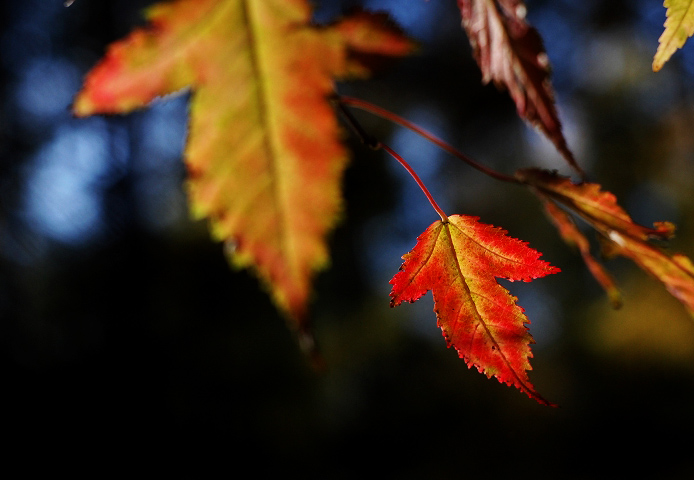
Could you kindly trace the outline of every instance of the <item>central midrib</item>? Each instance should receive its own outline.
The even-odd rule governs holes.
[[[471,290],[463,273],[454,244],[450,230],[446,227],[446,237],[449,247],[452,251],[455,262],[455,267],[467,294],[472,303],[475,316],[477,320],[478,324],[482,326],[487,336],[492,342],[503,361],[507,366],[512,374],[520,385],[528,392],[533,392],[526,384],[515,369],[490,330],[485,320],[479,311],[477,305],[474,301]]]
[[[252,11],[254,5],[258,6],[259,2],[251,0],[242,0],[243,19],[247,26],[248,39],[251,61],[251,67],[258,85],[256,99],[257,109],[262,127],[267,133],[263,137],[264,149],[267,155],[270,172],[271,192],[274,199],[273,204],[278,214],[280,224],[277,229],[279,249],[287,264],[291,264],[291,270],[296,272],[296,266],[293,260],[293,256],[289,255],[290,249],[290,241],[287,235],[288,227],[288,216],[282,199],[284,198],[281,182],[279,176],[279,168],[277,162],[279,149],[275,144],[276,135],[273,129],[271,110],[271,102],[268,101],[269,93],[263,80],[267,74],[263,69],[262,52],[259,43],[260,34]]]

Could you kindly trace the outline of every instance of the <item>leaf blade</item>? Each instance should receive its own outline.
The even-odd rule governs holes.
[[[525,21],[526,7],[522,0],[458,0],[463,25],[473,50],[473,54],[482,72],[482,82],[486,84],[493,81],[498,87],[506,88],[514,102],[519,116],[538,129],[551,141],[562,156],[577,172],[582,173],[572,153],[562,132],[562,126],[555,106],[554,93],[551,85],[549,61],[539,33]]]
[[[544,202],[545,211],[556,227],[565,243],[578,249],[586,265],[593,276],[607,293],[613,308],[619,308],[623,305],[621,295],[612,276],[607,271],[602,264],[597,261],[590,251],[590,245],[588,240],[578,228],[569,215],[554,203],[546,198]]]
[[[664,0],[664,6],[666,9],[666,20],[664,24],[665,29],[658,40],[659,44],[653,60],[652,66],[653,72],[658,72],[677,50],[683,47],[688,38],[694,35],[694,0]]]
[[[602,190],[600,184],[582,183],[575,184],[567,177],[538,169],[525,169],[516,172],[516,178],[531,187],[544,203],[560,203],[582,218],[598,232],[603,243],[603,250],[612,255],[622,255],[634,261],[639,267],[659,280],[666,288],[687,310],[694,318],[694,268],[690,259],[682,254],[669,255],[648,241],[652,239],[670,239],[674,234],[675,226],[669,222],[656,222],[652,228],[636,224],[617,203],[616,197],[612,193]],[[584,259],[596,278],[612,297],[612,282],[600,268],[596,269],[592,258],[584,255]],[[557,225],[561,232],[562,225]]]
[[[642,269],[661,282],[672,296],[676,298],[685,308],[690,316],[694,318],[694,266],[689,258],[681,254],[668,255],[661,250],[650,244],[613,231],[609,241],[612,247],[611,253],[615,253],[631,259]]]
[[[452,215],[447,223],[436,221],[419,237],[413,250],[406,254],[400,271],[392,278],[391,307],[406,301],[414,302],[431,289],[433,294],[437,320],[449,347],[453,346],[469,367],[474,366],[488,377],[495,376],[500,382],[514,386],[542,404],[551,405],[536,392],[529,380],[526,371],[531,369],[529,362],[531,356],[530,345],[533,341],[526,327],[527,318],[508,291],[496,282],[495,277],[526,281],[559,271],[539,258],[540,254],[522,242],[507,236],[503,230],[478,222],[476,217]]]
[[[192,89],[189,136],[184,155],[189,176],[186,184],[193,217],[209,219],[213,238],[225,242],[231,264],[239,268],[251,267],[270,292],[275,303],[299,328],[303,328],[314,273],[327,265],[329,258],[325,237],[338,221],[341,209],[340,179],[348,161],[337,119],[327,98],[334,92],[333,80],[366,75],[370,70],[354,56],[365,50],[369,55],[402,56],[410,52],[414,45],[381,16],[359,13],[337,25],[318,27],[311,24],[311,7],[307,0],[180,0],[151,7],[148,11],[149,26],[112,45],[104,58],[89,74],[72,107],[78,117],[96,113],[125,113],[144,106],[156,96],[169,94],[187,86]]]
[[[664,239],[670,238],[674,233],[674,225],[668,222],[658,222],[652,228],[643,226],[635,223],[628,214],[617,202],[616,196],[610,192],[602,190],[602,186],[598,184],[585,182],[575,183],[568,177],[537,168],[529,168],[516,171],[516,178],[538,190],[544,195],[574,211],[591,224],[599,225],[605,231],[612,229],[620,231],[644,240],[652,237]]]

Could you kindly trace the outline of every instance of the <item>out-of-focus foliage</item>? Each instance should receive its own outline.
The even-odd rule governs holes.
[[[360,13],[326,29],[310,26],[311,8],[305,0],[270,0],[251,2],[236,0],[183,0],[155,5],[148,10],[149,28],[136,30],[125,39],[110,46],[106,57],[89,73],[73,107],[79,117],[100,113],[127,113],[159,97],[190,87],[193,91],[188,138],[185,153],[188,174],[187,189],[193,215],[197,218],[210,218],[213,237],[226,243],[231,263],[238,267],[253,267],[264,282],[279,308],[289,316],[296,328],[304,329],[313,274],[329,261],[325,237],[337,219],[341,201],[340,181],[348,157],[340,142],[337,121],[328,99],[333,91],[333,78],[366,76],[370,70],[358,60],[359,55],[406,55],[413,45],[381,16]]]
[[[554,144],[559,151],[572,167],[581,171],[564,137],[555,105],[554,95],[550,80],[550,63],[544,48],[542,39],[536,30],[526,22],[527,8],[522,0],[457,0],[462,16],[462,24],[469,38],[475,58],[481,69],[484,83],[494,82],[497,86],[508,89],[520,116],[542,131]]]

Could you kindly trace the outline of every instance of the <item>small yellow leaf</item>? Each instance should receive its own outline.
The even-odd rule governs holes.
[[[665,29],[659,40],[659,45],[653,61],[652,67],[655,72],[659,71],[677,49],[681,48],[689,37],[694,34],[694,0],[664,0],[664,7],[667,8],[666,15]]]

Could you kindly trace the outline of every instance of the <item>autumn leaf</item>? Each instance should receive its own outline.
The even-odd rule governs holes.
[[[405,301],[413,302],[432,289],[437,319],[449,346],[454,346],[469,367],[474,366],[488,377],[495,376],[500,381],[516,387],[542,404],[550,404],[537,393],[528,378],[526,371],[531,369],[529,362],[533,340],[526,327],[528,320],[512,295],[496,281],[495,277],[527,281],[560,271],[540,259],[540,254],[522,242],[509,236],[501,229],[478,222],[476,217],[452,215],[447,222],[436,221],[418,239],[415,248],[403,257],[404,261],[399,272],[392,278],[391,306],[396,306]]]
[[[587,267],[594,277],[607,293],[614,308],[619,308],[622,304],[621,295],[612,277],[606,270],[602,264],[597,261],[590,251],[590,244],[588,240],[585,236],[578,228],[570,215],[554,203],[550,201],[545,201],[545,211],[558,230],[562,238],[568,245],[576,247],[580,252]]]
[[[210,218],[213,237],[226,243],[231,263],[238,267],[253,267],[268,288],[275,302],[299,326],[303,324],[313,274],[329,262],[325,236],[335,225],[341,206],[340,180],[348,158],[339,140],[341,133],[328,98],[334,92],[333,80],[368,75],[368,62],[377,57],[406,55],[414,47],[383,15],[360,12],[333,25],[321,27],[310,24],[311,10],[307,0],[182,0],[154,5],[146,12],[150,25],[111,45],[103,60],[88,74],[83,88],[74,102],[74,111],[79,117],[96,113],[124,113],[143,106],[157,97],[190,87],[193,92],[190,109],[190,129],[184,155],[188,171],[187,188],[191,210],[195,218]]]
[[[689,258],[681,254],[667,255],[659,248],[629,236],[613,231],[609,237],[609,242],[603,243],[603,248],[609,249],[609,254],[617,254],[629,258],[646,271],[663,283],[670,294],[683,304],[690,315],[694,318],[694,266]]]
[[[473,50],[473,54],[482,72],[484,84],[493,81],[499,88],[507,88],[515,104],[519,115],[541,131],[550,139],[561,154],[576,171],[582,173],[563,135],[560,121],[554,103],[554,95],[549,78],[550,74],[549,60],[538,32],[525,21],[526,7],[522,0],[458,0],[463,25]]]
[[[658,47],[654,57],[652,67],[655,72],[659,71],[674,53],[678,49],[684,45],[688,38],[694,34],[694,0],[664,0],[664,6],[666,9],[666,20],[664,24],[665,29],[660,38]]]
[[[557,201],[582,217],[590,224],[594,226],[602,233],[614,230],[644,240],[651,238],[667,239],[673,236],[675,227],[670,222],[657,222],[652,228],[636,224],[622,207],[618,205],[615,195],[610,192],[602,190],[599,184],[586,182],[578,183],[573,183],[570,178],[556,174],[558,173],[535,168],[520,169],[516,174],[516,178],[522,182],[533,187],[552,200]]]
[[[531,187],[544,203],[565,239],[582,242],[576,234],[566,234],[561,230],[567,227],[557,212],[560,205],[582,218],[600,234],[603,250],[610,255],[620,255],[628,258],[663,283],[669,292],[681,302],[692,316],[694,316],[694,268],[690,259],[681,254],[670,255],[649,241],[654,239],[665,240],[673,237],[675,228],[671,222],[656,222],[652,228],[636,224],[618,204],[616,198],[612,193],[602,190],[600,184],[588,183],[575,184],[568,178],[555,173],[537,169],[526,169],[516,172],[516,178]],[[584,256],[588,267],[614,300],[614,286],[602,268],[597,268],[592,258]]]

